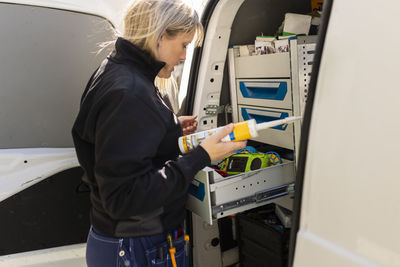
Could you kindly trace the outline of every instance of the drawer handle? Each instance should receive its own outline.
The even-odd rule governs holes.
[[[260,123],[267,122],[279,119],[283,119],[290,116],[287,112],[283,112],[269,111],[267,112],[263,110],[241,108],[241,111],[243,119],[246,120],[255,119],[257,123]],[[284,131],[288,128],[288,124],[284,124],[270,128],[273,129]],[[262,114],[263,112],[269,114]]]
[[[287,94],[287,82],[248,82],[240,81],[239,86],[241,93],[245,98],[249,98],[264,99],[281,101],[284,100]]]

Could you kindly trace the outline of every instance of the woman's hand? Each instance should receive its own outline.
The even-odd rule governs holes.
[[[244,148],[246,145],[247,141],[227,142],[222,142],[221,139],[230,134],[233,130],[233,124],[229,124],[223,128],[207,138],[199,144],[206,150],[212,162],[223,158],[231,154],[236,150]]]
[[[194,133],[197,128],[198,123],[196,122],[197,115],[192,115],[194,116],[179,116],[178,118],[182,126],[183,134],[184,135],[186,135]]]

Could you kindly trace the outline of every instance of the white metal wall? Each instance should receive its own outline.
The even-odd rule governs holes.
[[[112,26],[108,21],[102,18],[85,14],[49,8],[1,3],[0,8],[0,57],[0,122],[1,126],[0,137],[0,148],[59,147],[72,147],[71,127],[79,108],[80,97],[92,73],[106,56],[105,51],[96,55],[100,48],[99,43],[112,40]]]
[[[297,239],[294,266],[333,266],[400,266],[400,216],[398,205],[400,201],[400,155],[400,125],[399,121],[400,109],[399,71],[400,53],[398,47],[400,42],[399,27],[399,18],[400,2],[396,0],[382,2],[358,0],[351,1],[334,0],[320,69],[310,131],[307,161],[306,165],[300,227]]]

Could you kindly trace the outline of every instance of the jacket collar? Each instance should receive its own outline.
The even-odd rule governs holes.
[[[120,37],[116,40],[115,49],[115,53],[111,54],[111,58],[117,62],[126,63],[132,63],[153,83],[155,78],[161,69],[165,66],[165,62],[162,62],[155,59],[148,53],[144,51],[129,41]]]

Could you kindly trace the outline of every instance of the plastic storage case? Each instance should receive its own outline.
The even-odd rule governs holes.
[[[288,253],[288,246],[290,234],[290,229],[283,227],[275,214],[274,203],[258,209],[254,210],[248,213],[241,213],[236,216],[237,220],[240,239],[239,246],[239,251],[241,262],[241,266],[247,267],[245,266],[283,267],[287,265]]]
[[[280,198],[287,195],[292,188],[295,178],[295,166],[293,161],[284,160],[282,164],[231,176],[227,177],[223,177],[211,168],[207,167],[197,173],[190,187],[187,208],[191,211],[203,218],[203,220],[211,224],[213,220],[234,214],[276,201]]]

